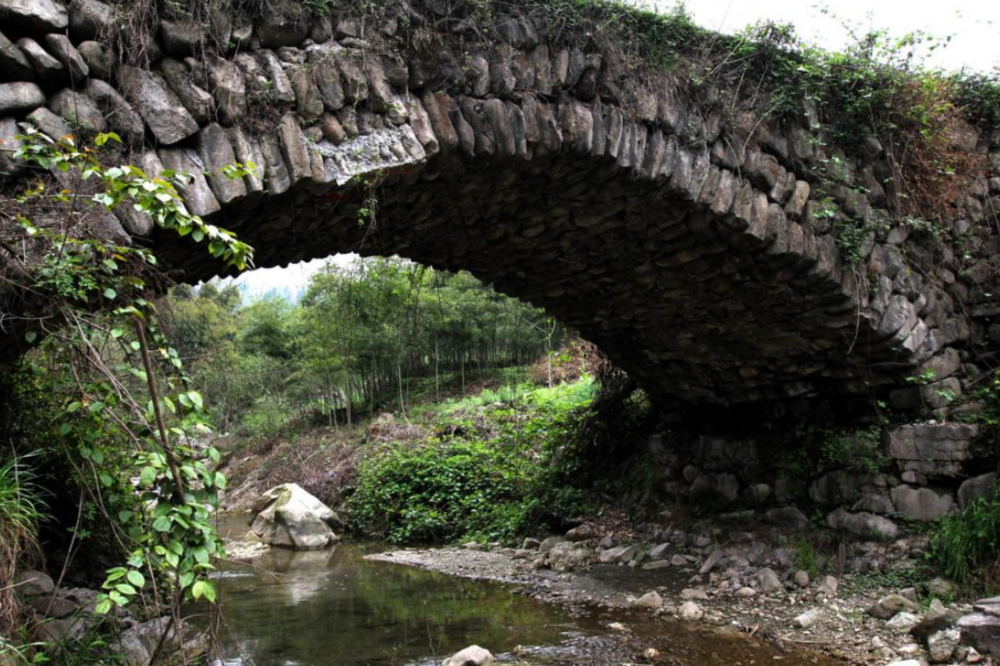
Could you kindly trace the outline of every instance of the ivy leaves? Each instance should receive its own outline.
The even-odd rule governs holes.
[[[75,174],[94,185],[76,193],[41,182],[18,197],[18,204],[65,204],[65,224],[40,226],[22,214],[15,218],[26,239],[35,245],[25,266],[24,288],[41,300],[63,325],[25,332],[24,341],[36,346],[47,362],[37,366],[50,394],[63,397],[57,438],[91,497],[98,499],[90,510],[104,512],[117,538],[130,552],[126,564],[108,570],[95,610],[103,614],[138,601],[158,607],[192,599],[216,600],[216,591],[208,576],[225,549],[210,520],[227,479],[211,468],[221,460],[217,449],[196,447],[195,437],[211,430],[203,396],[191,387],[179,354],[159,331],[147,277],[157,258],[148,249],[112,243],[76,229],[76,211],[112,210],[124,205],[152,218],[157,225],[205,245],[209,255],[239,270],[252,265],[253,249],[225,230],[207,223],[187,210],[178,192],[187,176],[168,171],[152,177],[133,165],[106,166],[92,148],[80,148],[71,136],[55,141],[30,127],[22,136],[15,157],[51,171]],[[117,134],[97,135],[96,147],[121,142]],[[226,171],[237,176],[248,166],[234,165]]]
[[[67,172],[75,169],[83,180],[97,179],[101,181],[101,188],[90,197],[93,204],[111,211],[121,205],[131,205],[138,213],[150,216],[156,225],[184,236],[190,235],[196,243],[208,239],[208,253],[241,271],[253,265],[253,248],[228,231],[204,222],[201,217],[188,212],[178,191],[191,177],[168,169],[156,176],[149,175],[135,165],[104,167],[93,150],[79,148],[71,135],[55,141],[31,127],[17,137],[22,143],[13,156],[46,168]],[[22,199],[49,197],[68,202],[70,195],[60,192],[54,194],[40,187],[26,193]],[[253,164],[244,165],[237,163],[223,168],[224,174],[230,177],[240,177],[254,168]],[[99,148],[111,142],[121,143],[121,138],[116,133],[103,133],[94,138]],[[25,219],[22,224],[32,235],[44,231]],[[115,300],[115,290],[108,287],[103,292],[107,300]]]

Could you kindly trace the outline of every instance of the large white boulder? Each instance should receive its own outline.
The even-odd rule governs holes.
[[[494,662],[494,657],[489,651],[476,645],[473,645],[462,650],[443,662],[443,666],[491,666]]]
[[[252,508],[254,516],[250,528],[265,543],[275,546],[304,550],[322,549],[340,539],[332,529],[342,523],[332,510],[297,484],[291,483],[274,487],[255,502]]]

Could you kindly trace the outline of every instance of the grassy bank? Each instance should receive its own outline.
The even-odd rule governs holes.
[[[512,542],[525,534],[566,527],[575,517],[597,514],[613,488],[613,474],[589,463],[593,434],[589,429],[599,391],[594,379],[574,366],[572,375],[557,376],[551,387],[542,378],[548,374],[525,367],[506,369],[470,388],[468,394],[414,405],[405,416],[384,414],[352,428],[309,428],[291,436],[234,444],[224,467],[232,483],[227,509],[245,509],[259,493],[278,483],[295,482],[343,513],[357,534],[394,542],[442,543],[468,540]]]

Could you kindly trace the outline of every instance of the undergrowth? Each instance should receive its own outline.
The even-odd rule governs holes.
[[[943,518],[932,540],[931,556],[947,576],[970,588],[983,593],[994,593],[1000,586],[1000,490],[995,488],[991,495],[977,498],[960,515]]]
[[[558,456],[593,400],[596,390],[592,380],[586,379],[545,389],[529,384],[514,384],[425,408],[418,417],[428,422],[435,434],[419,442],[393,442],[383,446],[359,466],[355,493],[349,501],[351,523],[362,533],[395,542],[445,542],[468,539],[509,542],[552,520],[597,510],[589,492],[577,484],[561,485],[564,459]]]
[[[37,538],[39,522],[43,519],[46,506],[42,493],[36,482],[37,475],[31,466],[32,459],[11,455],[0,459],[0,637],[7,636],[20,624],[19,607],[14,598],[15,578],[18,567],[28,561],[39,556]]]

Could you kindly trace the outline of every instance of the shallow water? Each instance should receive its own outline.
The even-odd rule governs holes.
[[[471,644],[480,644],[500,653],[519,646],[557,646],[572,634],[581,632],[581,627],[560,609],[512,594],[500,586],[449,577],[413,568],[364,560],[365,547],[341,544],[329,551],[296,553],[276,549],[254,564],[257,569],[235,565],[222,574],[221,588],[235,665],[241,652],[245,662],[258,666],[299,665],[380,665],[434,662]]]
[[[618,664],[638,660],[643,646],[654,646],[663,652],[659,663],[696,666],[774,663],[773,659],[786,659],[788,663],[832,663],[811,657],[796,659],[740,639],[725,639],[641,614],[593,609],[579,614],[517,594],[499,584],[452,577],[420,569],[362,559],[376,547],[343,543],[328,551],[298,552],[276,549],[251,565],[231,564],[217,574],[227,627],[221,632],[228,666],[349,666],[430,665],[473,643],[490,649],[503,662],[547,666],[558,664]],[[640,638],[626,641],[606,626],[616,620],[633,627]]]

